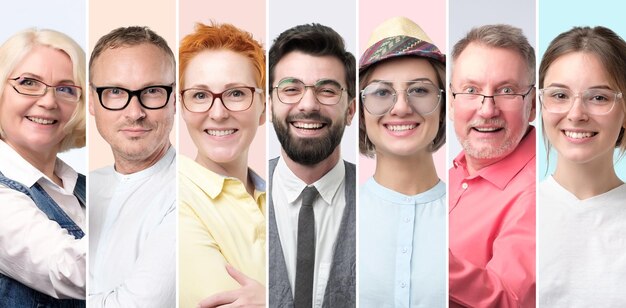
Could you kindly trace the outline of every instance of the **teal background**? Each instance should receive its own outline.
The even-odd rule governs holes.
[[[590,1],[568,0],[553,0],[549,1],[539,1],[538,14],[539,27],[537,53],[537,71],[544,53],[551,41],[559,34],[569,30],[575,26],[603,26],[611,29],[623,38],[626,38],[626,3],[621,1],[601,0]],[[553,149],[550,154],[550,160],[548,165],[545,141],[541,133],[541,121],[537,119],[538,135],[538,176],[540,181],[554,172],[556,165],[556,153]],[[626,182],[626,156],[614,164],[619,177]],[[619,157],[617,149],[614,156],[615,160]]]

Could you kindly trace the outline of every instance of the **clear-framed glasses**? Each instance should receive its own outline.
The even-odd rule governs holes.
[[[215,100],[219,98],[223,106],[230,111],[244,111],[250,108],[254,99],[254,93],[263,93],[262,89],[254,87],[241,86],[228,89],[220,93],[215,93],[205,89],[195,88],[191,88],[181,91],[181,95],[184,107],[189,111],[199,113],[208,111],[213,105]]]
[[[540,90],[539,94],[540,101],[544,109],[549,112],[556,113],[566,113],[570,111],[574,104],[576,98],[580,98],[583,106],[589,114],[598,115],[604,115],[610,113],[618,100],[622,98],[622,93],[614,91],[609,89],[595,88],[588,89],[582,92],[575,93],[569,89],[556,87],[549,87]]]
[[[283,78],[274,89],[276,89],[278,99],[283,103],[288,104],[296,104],[301,101],[308,87],[311,88],[318,102],[324,105],[336,105],[340,100],[345,90],[338,81],[330,79],[323,79],[319,80],[313,85],[307,85],[301,80],[294,78]]]
[[[69,85],[61,85],[51,86],[39,80],[28,77],[17,77],[15,78],[7,79],[17,93],[28,96],[39,97],[43,96],[47,93],[48,89],[54,89],[53,93],[55,98],[61,101],[75,103],[79,101],[82,94],[82,90],[79,86]]]
[[[99,100],[101,105],[106,109],[114,111],[121,110],[127,107],[133,97],[137,97],[140,104],[143,108],[154,110],[155,109],[160,109],[166,106],[173,90],[173,84],[168,85],[153,85],[137,90],[131,90],[119,87],[107,86],[103,87],[99,87],[92,85],[98,95]]]
[[[392,87],[392,81],[378,81],[368,84],[361,92],[361,97],[363,105],[368,112],[373,115],[378,116],[384,115],[392,109],[397,101],[399,92],[404,95],[406,100],[413,110],[421,115],[427,115],[435,111],[441,100],[443,90],[430,83],[415,81],[408,81],[402,82],[407,85],[404,90],[398,91]]]
[[[495,105],[502,110],[514,110],[518,109],[522,106],[521,102],[529,95],[534,88],[534,85],[530,85],[528,90],[524,93],[497,93],[491,96],[478,93],[456,92],[452,91],[452,95],[456,103],[454,107],[468,109],[477,109],[481,107],[487,97],[493,99]],[[511,88],[504,88],[507,89]]]

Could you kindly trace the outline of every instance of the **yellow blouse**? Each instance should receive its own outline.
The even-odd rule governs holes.
[[[265,182],[249,168],[249,172],[255,184],[254,196],[249,195],[243,183],[237,179],[219,175],[209,170],[190,159],[181,155],[179,161],[179,297],[181,308],[196,307],[200,300],[219,292],[237,289],[241,286],[230,277],[225,268],[226,262],[249,277],[256,280],[266,286],[266,222],[265,211],[266,203]]]

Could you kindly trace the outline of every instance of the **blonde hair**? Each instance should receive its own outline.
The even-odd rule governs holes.
[[[0,48],[0,80],[7,80],[15,68],[35,46],[44,46],[53,48],[62,51],[69,56],[73,66],[73,77],[76,85],[81,87],[82,94],[78,103],[70,119],[64,128],[66,135],[61,142],[59,151],[62,152],[74,148],[85,147],[86,126],[85,111],[85,79],[86,75],[85,70],[85,54],[82,48],[72,39],[68,36],[55,30],[30,28],[17,33],[8,39]],[[5,138],[5,133],[0,126],[0,137]],[[0,87],[0,98],[3,96],[5,87]]]

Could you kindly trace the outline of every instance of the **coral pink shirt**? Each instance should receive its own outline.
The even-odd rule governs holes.
[[[535,130],[533,126],[514,151],[502,160],[479,170],[476,175],[470,176],[467,171],[465,153],[461,152],[454,160],[454,167],[450,169],[449,204],[449,269],[450,307],[535,307],[535,198],[536,194],[535,161]]]

